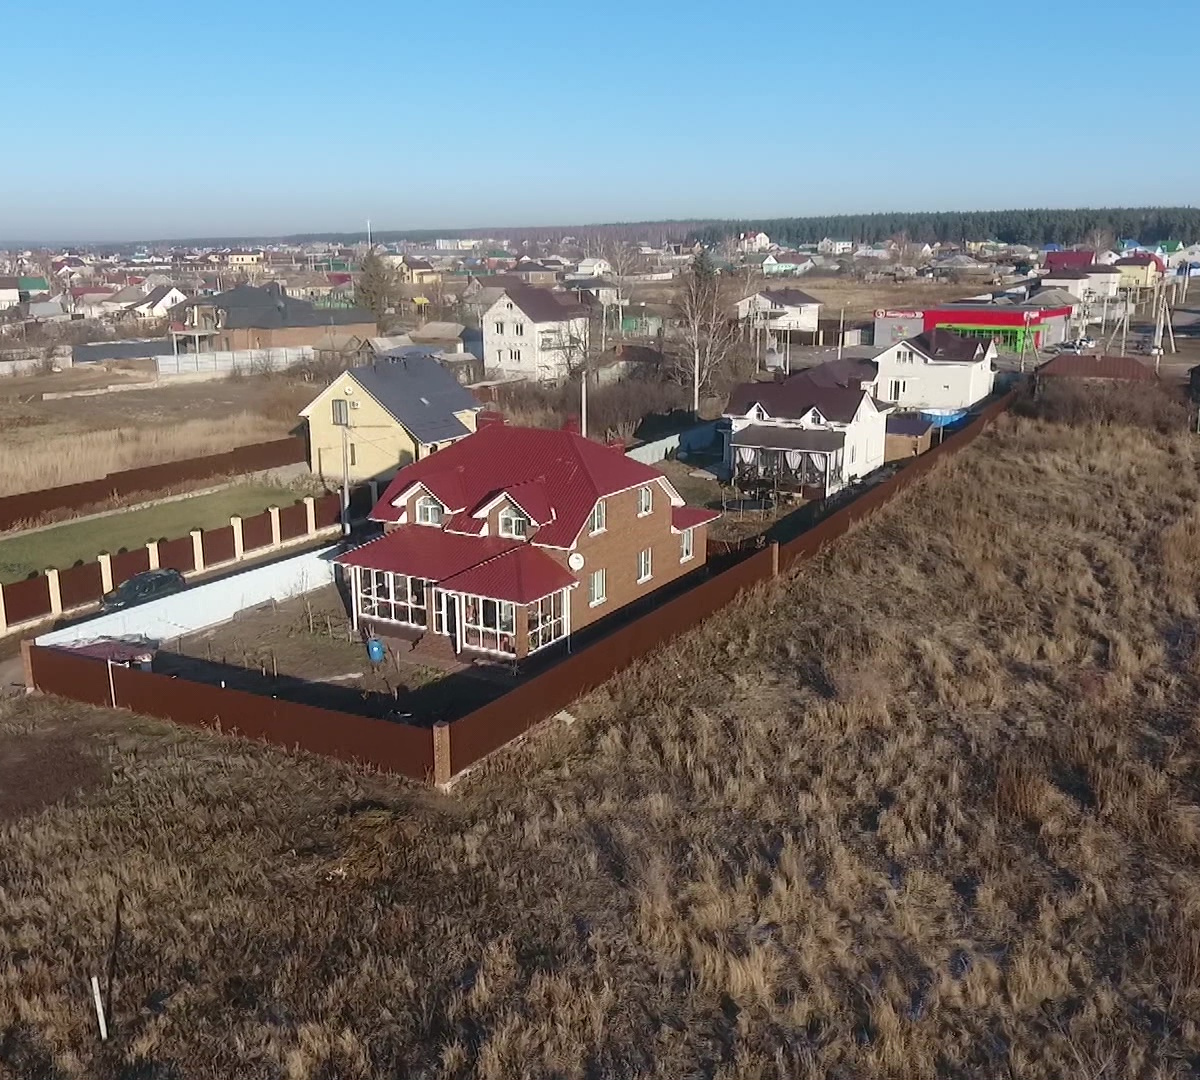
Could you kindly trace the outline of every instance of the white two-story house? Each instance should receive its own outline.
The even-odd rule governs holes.
[[[971,406],[992,394],[995,377],[994,363],[997,353],[995,343],[941,329],[935,329],[895,343],[874,358],[877,374],[871,386],[874,396],[907,412],[920,412],[936,421],[948,422],[962,416]]]
[[[765,326],[770,329],[786,332],[800,331],[816,333],[818,326],[821,302],[815,298],[799,289],[791,288],[763,289],[744,298],[736,304],[738,320],[748,322],[753,326]]]
[[[751,493],[783,492],[809,499],[823,499],[885,464],[886,418],[892,407],[878,400],[869,389],[877,371],[872,362],[846,359],[833,361],[785,379],[740,384],[732,393],[722,421],[726,465],[736,486]]]
[[[570,294],[524,285],[511,285],[482,313],[482,324],[485,368],[488,374],[508,378],[523,378],[541,382],[556,382],[567,378],[582,362],[587,355],[589,332],[588,309]]]

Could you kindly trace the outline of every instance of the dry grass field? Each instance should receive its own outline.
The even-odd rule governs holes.
[[[1200,1070],[1200,488],[1196,440],[1113,424],[1098,414],[1070,426],[1014,415],[802,572],[756,594],[576,705],[576,723],[556,727],[505,753],[446,798],[334,764],[45,699],[11,703],[0,722],[0,1077],[146,1080],[181,1078],[678,1078],[1189,1078]],[[99,1046],[85,980],[104,973],[118,891],[126,893],[115,977],[112,1041]]]

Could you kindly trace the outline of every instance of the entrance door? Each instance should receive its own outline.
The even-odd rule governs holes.
[[[435,633],[444,635],[456,640],[457,622],[457,607],[455,595],[438,589],[435,594],[435,600],[433,606],[433,628]]]

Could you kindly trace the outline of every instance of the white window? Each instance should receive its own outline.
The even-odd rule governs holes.
[[[639,584],[650,580],[652,573],[652,549],[648,548],[639,552],[638,557],[638,576],[637,580]]]
[[[651,514],[653,507],[653,500],[652,489],[648,486],[644,486],[639,489],[638,496],[638,516],[645,516]]]
[[[683,531],[681,535],[681,553],[680,562],[686,562],[692,559],[694,555],[694,542],[693,529],[690,528]]]
[[[505,323],[502,321],[497,321],[494,325],[495,333],[499,335],[503,335],[505,331]]]
[[[443,508],[439,501],[429,495],[419,497],[416,503],[416,519],[419,524],[426,525],[441,526],[443,518]]]
[[[500,537],[521,539],[527,537],[530,519],[519,511],[506,506],[500,513],[498,519]]]
[[[506,303],[506,309],[510,311],[513,310],[514,306],[512,302],[510,301]]]
[[[593,534],[606,530],[606,505],[605,500],[601,499],[594,505],[590,520],[590,532]]]
[[[473,648],[510,655],[516,655],[515,628],[515,605],[511,602],[471,596],[463,596],[463,628],[462,643]]]
[[[912,363],[914,357],[912,351],[908,350],[900,350],[898,354],[898,362],[904,364]]]
[[[856,444],[852,443],[850,447],[849,456],[849,462],[852,464],[856,461]]]
[[[889,400],[894,401],[899,401],[906,388],[906,380],[891,380],[889,383]]]
[[[515,336],[524,336],[524,324],[520,322],[514,323],[513,332]]]
[[[522,353],[520,349],[509,349],[509,358],[511,362],[517,363],[521,362]]]
[[[336,426],[348,426],[349,422],[348,412],[349,410],[349,402],[344,398],[336,398],[331,401],[332,409],[332,423]]]
[[[363,616],[383,619],[414,626],[427,626],[426,580],[362,567],[359,572],[360,591],[359,610]]]
[[[589,578],[588,597],[590,606],[596,606],[606,601],[606,572],[603,568],[592,572]]]
[[[529,653],[535,652],[566,636],[566,625],[564,613],[564,593],[559,591],[531,604],[527,605],[527,616]]]

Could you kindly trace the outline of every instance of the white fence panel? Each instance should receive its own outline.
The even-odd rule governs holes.
[[[189,588],[180,593],[128,609],[99,616],[37,637],[36,645],[67,645],[105,637],[138,636],[161,641],[187,634],[228,621],[239,611],[276,599],[281,600],[318,589],[334,581],[335,566],[331,560],[338,547],[333,546],[238,573],[226,578]]]
[[[310,347],[298,347],[262,350],[243,350],[172,354],[153,357],[159,377],[185,376],[217,378],[231,374],[235,369],[247,374],[268,371],[283,370],[311,359],[315,351]]]

